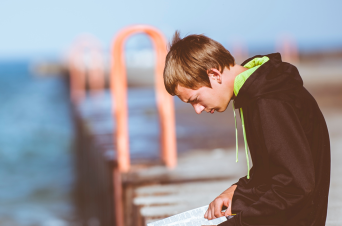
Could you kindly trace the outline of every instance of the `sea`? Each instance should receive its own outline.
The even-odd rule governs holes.
[[[74,158],[72,154],[75,140],[75,136],[68,99],[68,91],[61,77],[54,76],[42,78],[31,74],[29,61],[22,60],[20,61],[12,61],[0,62],[0,186],[0,226],[31,226],[35,225],[50,226],[62,226],[71,225],[77,221],[74,207],[71,195],[73,186],[75,180],[73,166]]]

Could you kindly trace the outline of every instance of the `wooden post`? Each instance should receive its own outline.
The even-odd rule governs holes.
[[[122,187],[121,173],[116,165],[115,167],[114,165],[113,174],[113,182],[114,200],[115,222],[115,226],[123,226],[125,225],[124,220],[124,207],[122,198],[123,194]]]

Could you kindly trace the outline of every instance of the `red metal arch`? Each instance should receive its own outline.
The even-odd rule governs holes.
[[[128,124],[127,95],[127,78],[125,65],[124,48],[125,42],[129,36],[138,33],[145,33],[150,37],[153,43],[156,54],[155,81],[155,86],[157,106],[159,114],[161,131],[161,136],[162,158],[167,167],[172,168],[176,166],[177,158],[175,126],[174,105],[172,96],[167,93],[163,81],[163,72],[167,50],[167,42],[161,33],[156,29],[150,26],[144,25],[135,25],[123,29],[119,32],[114,40],[112,47],[111,77],[110,81],[114,107],[113,112],[115,112],[117,131],[115,139],[117,140],[117,147],[119,170],[122,172],[126,172],[130,169],[129,147]]]
[[[93,36],[88,35],[84,35],[77,38],[75,42],[70,51],[68,60],[70,77],[70,82],[71,98],[73,102],[77,103],[82,101],[85,97],[86,78],[88,74],[88,79],[90,91],[91,96],[96,96],[99,92],[103,90],[105,85],[105,79],[104,62],[102,50],[101,45]],[[88,52],[90,59],[88,67],[88,71],[85,70],[85,63],[82,58],[86,52]],[[83,69],[80,68],[83,67]]]

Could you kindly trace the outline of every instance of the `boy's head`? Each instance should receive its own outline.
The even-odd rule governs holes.
[[[216,98],[217,94],[213,92],[214,86],[213,81],[222,82],[222,73],[227,69],[235,65],[234,59],[228,50],[227,50],[219,43],[203,35],[190,35],[181,39],[178,31],[177,30],[171,43],[169,53],[167,54],[164,71],[164,84],[169,94],[179,96],[181,100],[191,103],[194,107],[196,112],[199,113],[204,110],[213,113],[214,110],[220,111],[217,106],[220,103],[213,104],[208,102],[217,102]],[[202,99],[206,98],[205,103],[201,108],[196,109],[193,103],[198,100],[192,100],[191,98],[197,97],[199,93],[195,91],[206,92],[201,94]],[[212,106],[205,106],[207,105],[214,105]]]

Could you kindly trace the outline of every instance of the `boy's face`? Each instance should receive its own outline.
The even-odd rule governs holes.
[[[197,114],[199,114],[203,111],[205,111],[212,114],[216,111],[221,112],[225,111],[229,103],[229,102],[233,95],[233,90],[229,88],[226,83],[222,83],[222,74],[218,70],[214,69],[213,73],[208,73],[212,88],[207,87],[203,86],[196,90],[195,90],[178,85],[177,90],[177,95],[183,102],[190,103],[194,108]]]

